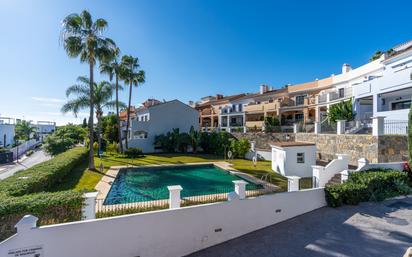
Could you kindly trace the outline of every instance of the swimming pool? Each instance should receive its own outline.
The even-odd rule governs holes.
[[[210,165],[198,165],[176,166],[141,168],[124,168],[120,170],[113,183],[104,201],[104,205],[119,204],[133,202],[151,201],[169,198],[169,192],[166,186],[175,185],[181,185],[183,189],[181,193],[181,197],[186,197],[202,195],[206,195],[220,193],[226,193],[234,190],[233,180],[246,180],[221,169],[210,163]],[[263,188],[264,186],[247,181],[246,190],[254,190]]]

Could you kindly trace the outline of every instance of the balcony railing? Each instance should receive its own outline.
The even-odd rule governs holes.
[[[352,88],[350,87],[348,87],[343,89],[343,92],[336,91],[332,92],[325,93],[318,95],[318,103],[324,103],[337,100],[340,99],[346,98],[352,96]],[[329,97],[329,101],[328,99]]]
[[[201,115],[211,115],[213,113],[212,109],[205,109],[201,111]]]

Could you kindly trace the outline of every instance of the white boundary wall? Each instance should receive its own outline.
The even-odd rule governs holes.
[[[63,224],[31,228],[26,225],[18,228],[18,233],[0,244],[0,256],[8,256],[10,250],[28,247],[42,247],[45,256],[71,257],[75,256],[94,257],[133,256],[150,257],[173,257],[182,256],[223,242],[311,211],[326,205],[323,188],[266,195],[255,198],[183,208],[93,220],[89,220]]]
[[[338,158],[333,160],[326,166],[325,167],[321,166],[315,166],[317,165],[312,166],[313,170],[313,176],[315,179],[315,187],[324,187],[334,175],[339,173],[345,170],[348,170],[348,155],[344,154],[335,154],[339,157]]]
[[[37,139],[33,139],[24,142],[18,146],[15,147],[10,149],[11,152],[13,152],[13,159],[16,160],[17,156],[17,151],[19,155],[18,157],[22,156],[24,154],[29,150],[36,146],[37,145],[41,143],[42,142],[35,140]]]

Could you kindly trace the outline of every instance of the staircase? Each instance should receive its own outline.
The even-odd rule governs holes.
[[[330,185],[341,184],[341,175],[342,174],[338,173],[336,174],[330,179],[326,185]]]

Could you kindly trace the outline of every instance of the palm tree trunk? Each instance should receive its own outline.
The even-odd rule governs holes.
[[[116,111],[117,119],[118,131],[119,149],[118,149],[121,154],[123,151],[122,141],[121,134],[120,120],[119,113],[119,108],[118,91],[118,76],[116,73]]]
[[[129,91],[128,107],[127,112],[126,135],[125,144],[126,150],[128,147],[128,140],[129,134],[130,118],[130,111],[131,105],[132,89],[132,79],[130,82],[129,88],[130,86]]]
[[[94,105],[93,100],[94,90],[93,83],[94,85],[93,76],[93,71],[94,65],[93,60],[90,60],[89,64],[90,82],[90,88],[89,90],[90,94],[89,103],[90,107],[89,128],[89,169],[91,170],[95,170],[94,157],[94,150],[93,148],[94,140],[93,136],[94,132],[93,126],[94,110]]]
[[[101,118],[102,114],[100,110],[99,109],[96,113],[97,120],[98,124],[97,123],[98,129],[98,154],[100,154],[101,148]]]

